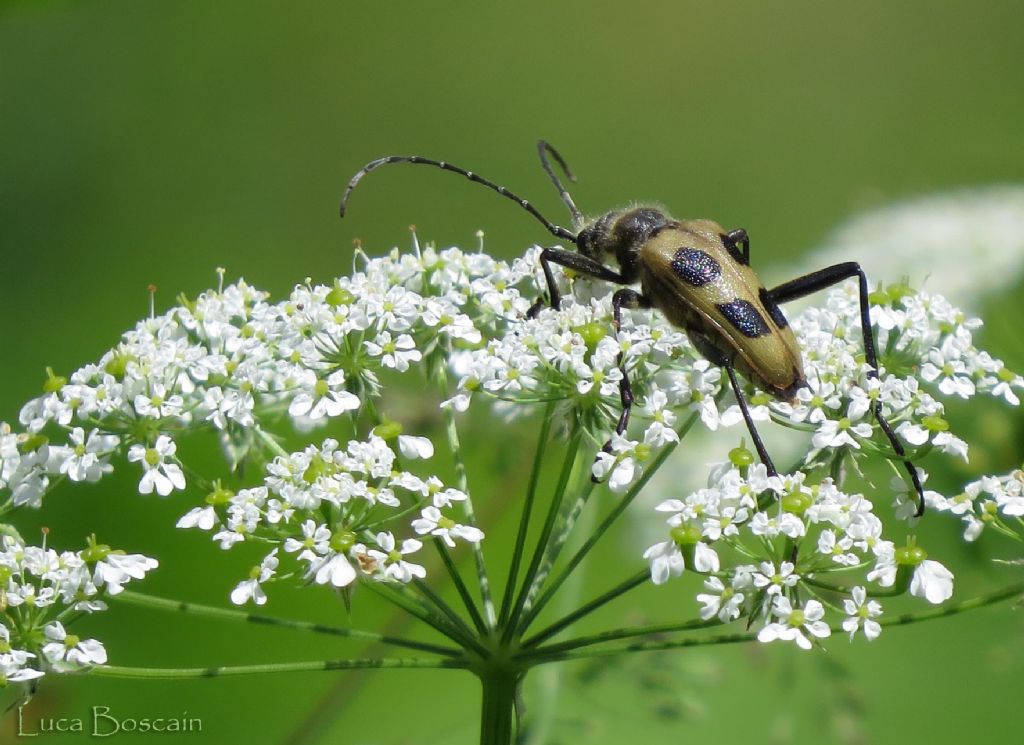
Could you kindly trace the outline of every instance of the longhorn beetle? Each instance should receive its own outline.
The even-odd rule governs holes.
[[[658,308],[671,323],[684,330],[698,351],[714,364],[724,367],[758,454],[771,476],[778,473],[757,431],[736,376],[736,370],[777,399],[793,402],[798,389],[806,385],[800,351],[779,304],[794,300],[854,277],[858,278],[860,313],[864,348],[871,378],[878,378],[878,359],[869,319],[868,280],[858,262],[841,262],[766,290],[750,266],[750,240],[744,228],[727,231],[711,219],[676,220],[657,207],[643,206],[614,210],[593,219],[585,219],[548,160],[553,158],[572,182],[576,180],[563,157],[543,139],[537,145],[540,162],[572,216],[574,232],[549,222],[531,203],[490,180],[448,162],[416,156],[388,156],[370,162],[353,176],[343,194],[339,212],[344,217],[350,194],[364,176],[382,166],[395,163],[421,164],[456,173],[513,201],[539,221],[554,237],[574,243],[576,251],[545,247],[539,255],[552,308],[560,308],[560,296],[550,264],[557,264],[582,274],[623,286],[612,295],[614,327],[620,329],[622,308]],[[883,415],[879,399],[872,403],[872,413],[894,450],[903,461],[918,496],[917,516],[924,514],[923,488],[916,469],[906,456],[905,448]],[[630,379],[619,354],[621,412],[615,432],[625,432],[634,400]],[[544,304],[542,297],[529,309],[528,316],[536,315]],[[609,255],[618,263],[618,271],[605,265]],[[630,288],[639,282],[640,291]]]

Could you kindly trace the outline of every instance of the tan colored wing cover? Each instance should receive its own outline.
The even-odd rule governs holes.
[[[780,327],[761,300],[763,285],[750,267],[737,261],[727,249],[721,237],[725,232],[718,223],[708,220],[677,221],[659,231],[641,249],[640,263],[644,270],[642,279],[643,291],[673,324],[701,336],[741,371],[774,396],[790,400],[803,382],[802,359],[794,334],[788,326]],[[672,265],[679,249],[698,249],[714,259],[720,270],[715,278],[697,287],[684,281]],[[746,335],[729,320],[716,305],[729,303],[742,299],[752,305],[762,318],[769,331],[754,337]]]

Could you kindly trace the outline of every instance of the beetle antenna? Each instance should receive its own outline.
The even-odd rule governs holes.
[[[347,202],[351,193],[364,176],[382,166],[395,163],[423,164],[460,174],[471,181],[479,183],[516,203],[543,224],[545,228],[557,238],[567,240],[575,244],[577,235],[567,229],[556,225],[547,220],[531,203],[508,190],[504,187],[486,179],[473,172],[443,161],[434,160],[418,156],[396,156],[384,157],[370,162],[357,172],[348,183],[340,203],[339,213],[341,217],[345,216]]]
[[[583,221],[583,216],[569,193],[553,170],[547,156],[550,154],[562,169],[569,180],[575,184],[577,180],[565,160],[557,150],[545,140],[541,139],[537,144],[538,152],[542,167],[552,181],[558,191],[563,202],[569,209],[573,219],[574,225],[579,226]]]

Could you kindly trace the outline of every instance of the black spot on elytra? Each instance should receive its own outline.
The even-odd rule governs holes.
[[[778,304],[770,297],[766,288],[761,287],[759,291],[759,296],[762,304],[778,328],[782,329],[788,327],[788,321]]]
[[[677,250],[671,262],[671,266],[676,275],[692,286],[700,287],[716,280],[721,274],[721,267],[717,260],[702,250],[684,247]]]
[[[771,330],[763,317],[753,304],[745,300],[736,299],[727,303],[717,303],[715,306],[730,323],[745,336],[752,338],[770,334]]]

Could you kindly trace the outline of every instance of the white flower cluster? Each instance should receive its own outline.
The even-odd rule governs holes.
[[[810,486],[803,472],[771,477],[761,464],[740,468],[726,462],[713,469],[708,486],[680,499],[665,500],[655,508],[666,515],[667,539],[648,548],[643,557],[649,561],[652,581],[659,585],[689,569],[706,576],[703,593],[697,595],[702,620],[726,623],[742,617],[765,622],[759,637],[763,641],[786,639],[810,649],[811,644],[805,633],[818,638],[830,635],[829,625],[822,620],[827,607],[845,615],[844,628],[852,634],[860,629],[870,639],[878,635],[881,626],[871,620],[882,612],[876,600],[866,601],[865,583],[876,582],[885,589],[906,584],[911,594],[938,604],[952,596],[953,576],[941,563],[930,560],[917,545],[900,547],[883,537],[883,525],[870,501],[861,494],[846,494],[829,478]],[[848,592],[828,578],[836,574],[847,575],[858,571],[857,584]],[[850,595],[841,609],[828,599],[837,593]],[[800,596],[811,596],[804,604],[797,601]]]
[[[106,609],[105,596],[118,594],[129,581],[142,578],[157,566],[157,560],[137,554],[128,555],[92,541],[85,550],[60,552],[42,547],[28,546],[12,535],[4,535],[0,552],[0,595],[3,611],[0,621],[0,688],[11,682],[27,681],[42,676],[46,671],[69,672],[106,662],[106,651],[101,642],[68,634],[60,620],[70,613],[93,613]]]
[[[19,418],[26,431],[16,436],[6,426],[0,434],[0,487],[11,491],[15,505],[38,506],[55,474],[75,481],[96,481],[112,470],[111,456],[123,450],[142,468],[139,492],[166,495],[187,485],[176,454],[176,439],[184,431],[208,426],[220,432],[228,455],[237,462],[253,448],[251,432],[267,416],[286,410],[301,430],[358,408],[369,396],[379,393],[382,372],[407,372],[441,349],[443,354],[431,362],[443,364],[451,348],[480,345],[483,335],[522,317],[530,304],[514,286],[530,273],[527,262],[519,260],[512,268],[484,254],[466,254],[454,248],[440,253],[429,248],[415,256],[397,254],[367,262],[367,270],[337,280],[333,286],[299,286],[285,302],[267,303],[267,296],[242,281],[171,309],[168,313],[141,322],[95,364],[85,366],[66,378],[49,373],[42,396],[24,405]],[[55,444],[41,434],[49,424],[65,431],[68,444]]]
[[[260,606],[268,601],[263,586],[279,576],[280,550],[299,564],[304,579],[338,588],[347,587],[360,575],[380,581],[406,582],[427,576],[424,567],[405,558],[423,547],[419,539],[407,538],[398,543],[391,532],[373,529],[417,508],[420,514],[410,525],[415,534],[437,536],[453,548],[457,539],[476,544],[484,534],[475,526],[463,525],[443,512],[467,498],[462,491],[446,487],[434,476],[423,479],[410,472],[396,470],[397,456],[383,439],[372,435],[367,441],[350,441],[344,450],[332,439],[286,456],[279,456],[269,463],[263,485],[234,492],[220,487],[208,494],[206,506],[194,508],[178,521],[178,527],[215,531],[213,538],[224,550],[247,540],[274,547],[230,595],[237,605],[251,600]],[[405,436],[407,453],[423,453],[427,445]]]
[[[401,427],[376,413],[385,378],[415,372],[435,383],[452,371],[458,384],[440,404],[459,413],[483,401],[502,414],[534,412],[535,404],[554,401],[595,447],[608,439],[621,412],[620,383],[625,368],[636,398],[631,427],[595,458],[593,474],[619,493],[636,484],[655,451],[679,439],[681,421],[696,417],[709,429],[743,426],[738,405],[727,399],[723,375],[656,311],[626,311],[620,330],[613,329],[609,285],[567,279],[561,310],[543,309],[532,319],[526,313],[541,286],[537,247],[509,265],[483,254],[416,246],[416,253],[366,260],[364,269],[325,285],[302,284],[279,303],[240,280],[140,323],[114,349],[66,378],[50,372],[42,396],[26,404],[19,417],[23,432],[0,427],[0,491],[10,492],[9,506],[37,506],[53,483],[101,480],[124,456],[140,471],[139,493],[166,495],[190,485],[208,495],[206,504],[185,514],[179,525],[210,530],[224,548],[252,539],[271,542],[272,549],[232,594],[234,602],[266,602],[262,584],[279,577],[278,562],[293,556],[306,579],[343,588],[360,576],[404,583],[423,575],[422,567],[403,558],[420,548],[419,539],[401,536],[405,528],[447,543],[481,540],[478,527],[450,516],[451,506],[466,497],[435,479],[398,469],[394,442],[406,459],[433,455],[429,441],[401,436]],[[856,283],[836,287],[821,304],[792,319],[809,384],[791,405],[747,387],[752,417],[806,432],[811,441],[800,471],[838,474],[845,459],[894,455],[871,412],[877,401],[916,461],[932,450],[967,457],[967,445],[951,431],[938,396],[970,397],[983,392],[1016,405],[1024,380],[972,344],[972,331],[979,325],[941,298],[897,285],[871,294],[882,371],[875,379],[865,359]],[[754,466],[744,476],[717,471],[706,496],[720,531],[671,508],[680,536],[647,552],[655,579],[664,579],[686,566],[708,574],[733,594],[753,597],[766,562],[777,575],[788,561],[802,591],[818,563],[871,569],[869,579],[898,585],[912,565],[915,585],[928,600],[947,594],[943,575],[914,551],[912,564],[895,549],[888,558],[870,503],[827,480],[804,486],[802,472],[771,481]],[[181,466],[177,445],[187,431],[217,431],[231,468],[244,462],[265,471],[261,484],[234,491]],[[342,415],[350,418],[357,436],[343,448],[333,439],[288,455],[267,430],[285,413],[301,433]],[[763,547],[797,543],[804,549],[795,563],[785,554],[747,556],[747,571],[723,567],[719,546],[739,542],[738,530]],[[816,608],[798,605],[796,591],[772,593],[759,612],[797,630],[818,621]],[[759,495],[809,492],[808,505],[795,512]],[[916,503],[904,488],[893,490],[903,516],[911,519]],[[827,513],[836,502],[861,515]],[[393,531],[388,523],[408,514],[416,517]],[[857,613],[873,613],[871,604],[859,603]],[[775,639],[799,636],[776,628]],[[743,611],[735,599],[726,615]]]
[[[964,491],[952,497],[946,497],[934,492],[927,492],[930,508],[960,517],[964,524],[964,538],[968,541],[976,541],[986,526],[1013,538],[1019,538],[1024,522],[1024,470],[1016,469],[1007,474],[996,476],[985,476],[966,485]]]
[[[368,261],[366,271],[336,280],[333,286],[298,286],[288,300],[275,304],[242,281],[139,324],[117,348],[65,379],[50,374],[45,395],[25,405],[19,420],[32,435],[53,421],[67,430],[69,445],[38,444],[30,453],[5,440],[1,486],[10,487],[18,504],[37,504],[52,473],[66,474],[71,480],[96,480],[111,470],[109,455],[123,446],[143,470],[139,491],[166,494],[186,484],[176,460],[174,438],[182,429],[206,425],[221,431],[230,455],[242,458],[252,446],[248,431],[267,414],[285,409],[302,428],[355,409],[380,390],[380,374],[423,367],[439,348],[459,376],[458,391],[445,404],[465,411],[476,393],[501,402],[561,401],[579,411],[596,441],[618,416],[619,357],[630,375],[644,429],[633,436],[617,437],[595,465],[595,473],[620,491],[636,481],[651,450],[677,438],[672,428],[681,411],[696,411],[709,429],[743,423],[737,406],[716,403],[723,384],[721,371],[700,357],[682,333],[653,311],[629,312],[618,335],[611,330],[610,292],[583,304],[566,296],[562,311],[544,310],[534,319],[524,319],[529,302],[517,285],[535,280],[537,248],[509,266],[486,255],[426,249],[415,255],[398,255]],[[813,307],[791,321],[804,353],[808,388],[800,390],[796,405],[752,395],[752,416],[814,431],[812,446],[826,462],[838,451],[885,448],[870,410],[877,399],[903,439],[914,448],[937,448],[966,458],[966,444],[948,431],[941,404],[911,376],[916,369],[940,394],[967,397],[983,391],[1015,403],[1024,380],[972,344],[971,331],[979,325],[940,297],[896,286],[872,295],[883,376],[871,380],[863,351],[856,284],[851,281],[829,293],[822,308]]]

